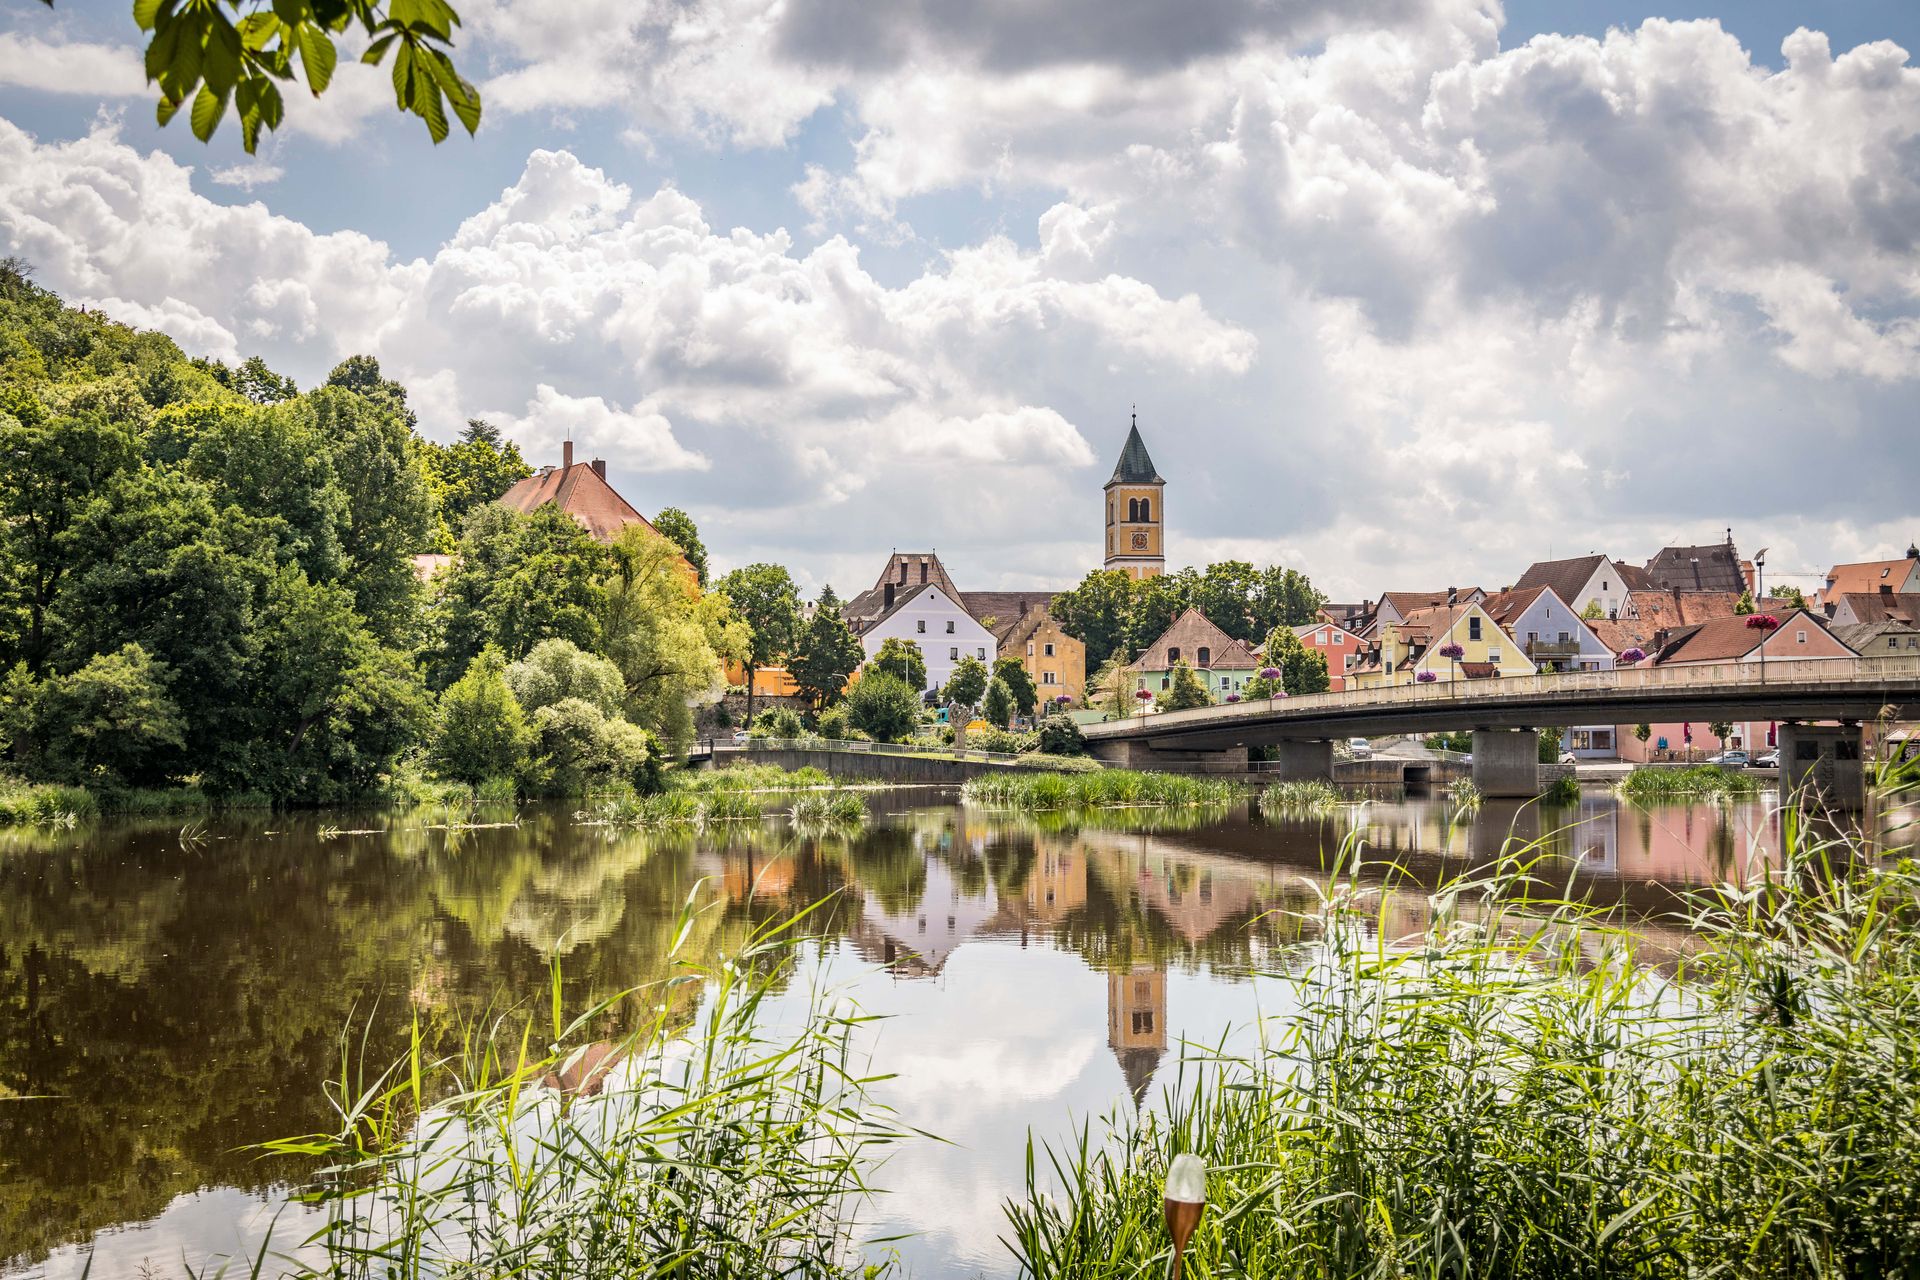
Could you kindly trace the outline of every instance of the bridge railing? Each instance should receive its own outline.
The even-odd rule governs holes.
[[[1766,685],[1876,688],[1887,684],[1920,685],[1920,656],[1784,659],[1626,667],[1607,671],[1549,673],[1479,680],[1392,684],[1266,700],[1257,699],[1203,708],[1132,716],[1085,727],[1090,736],[1120,733],[1147,720],[1162,728],[1245,719],[1308,719],[1326,711],[1372,707],[1406,707],[1469,702],[1491,704],[1539,699],[1570,692],[1634,692],[1716,687],[1762,688]]]

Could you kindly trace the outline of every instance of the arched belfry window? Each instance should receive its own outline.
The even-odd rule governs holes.
[[[1128,514],[1127,518],[1129,522],[1137,522],[1139,519],[1139,499],[1131,497],[1128,501]]]
[[[1151,500],[1143,497],[1139,502],[1139,514],[1138,519],[1142,522],[1151,522],[1152,518],[1151,513]]]

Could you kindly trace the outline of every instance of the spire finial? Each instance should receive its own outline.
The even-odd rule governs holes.
[[[1130,412],[1131,419],[1130,426],[1137,429],[1137,403],[1130,406],[1131,414]]]

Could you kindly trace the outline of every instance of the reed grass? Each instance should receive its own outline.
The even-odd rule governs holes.
[[[721,791],[791,791],[800,789],[833,786],[833,780],[828,774],[811,766],[790,771],[772,765],[740,763],[717,769],[679,770],[669,775],[669,784],[672,789],[702,794]]]
[[[1683,768],[1645,768],[1634,770],[1619,786],[1620,793],[1628,798],[1648,802],[1749,796],[1759,794],[1763,785],[1757,778],[1743,770],[1733,770],[1714,765],[1697,765]]]
[[[970,780],[963,789],[964,801],[978,807],[1035,811],[1108,807],[1185,806],[1224,807],[1245,798],[1244,788],[1230,780],[1196,776],[1103,769],[1091,772],[993,773]]]
[[[1561,775],[1541,793],[1540,800],[1543,804],[1562,806],[1577,804],[1581,797],[1581,789],[1577,776]]]
[[[1469,811],[1479,809],[1484,802],[1484,795],[1478,786],[1469,778],[1456,778],[1447,784],[1443,793],[1450,808],[1456,811]]]
[[[1319,812],[1337,807],[1344,802],[1344,797],[1331,783],[1324,780],[1310,779],[1285,781],[1270,784],[1260,791],[1257,803],[1262,814],[1279,815]]]
[[[1691,893],[1680,912],[1701,948],[1682,962],[1646,960],[1614,918],[1534,878],[1538,846],[1511,847],[1500,865],[1443,887],[1424,926],[1395,938],[1386,897],[1360,885],[1357,841],[1342,850],[1344,873],[1317,911],[1313,941],[1286,975],[1288,1014],[1263,1022],[1259,1050],[1239,1058],[1189,1052],[1164,1112],[1110,1118],[1106,1134],[1029,1152],[1026,1195],[1007,1204],[1008,1244],[1024,1277],[1084,1280],[1162,1275],[1169,1259],[1159,1189],[1170,1156],[1191,1150],[1209,1161],[1211,1205],[1186,1255],[1187,1277],[1483,1277],[1494,1280],[1867,1278],[1920,1275],[1920,866],[1876,858],[1858,836],[1819,834],[1792,809],[1783,811],[1785,864],[1747,882]],[[1894,794],[1915,795],[1911,773]]]
[[[833,826],[842,827],[862,825],[869,820],[869,811],[858,795],[846,790],[837,790],[830,792],[809,792],[797,796],[789,814],[794,826]]]
[[[867,1019],[830,991],[813,989],[798,1030],[771,1033],[767,999],[792,981],[801,926],[818,905],[759,930],[737,951],[704,968],[678,956],[684,976],[599,1003],[568,1020],[557,966],[547,1020],[508,1016],[468,1029],[456,1051],[434,1058],[416,1025],[409,1055],[381,1072],[361,1071],[350,1046],[330,1093],[338,1121],[336,1131],[268,1143],[266,1150],[326,1164],[304,1198],[322,1207],[326,1220],[309,1242],[325,1259],[293,1274],[337,1280],[438,1280],[452,1276],[567,1277],[876,1277],[892,1268],[863,1258],[856,1220],[871,1190],[868,1177],[886,1148],[907,1134],[873,1098],[853,1041]],[[639,1016],[639,1027],[619,1042],[582,1043],[587,1027]],[[682,941],[694,932],[690,906],[674,936]]]

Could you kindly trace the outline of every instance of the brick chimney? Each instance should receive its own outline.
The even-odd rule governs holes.
[[[595,474],[603,481],[606,479],[606,461],[600,458],[592,459],[590,464]]]
[[[563,444],[563,461],[562,465],[563,469],[569,469],[573,464],[573,443],[569,436]]]

